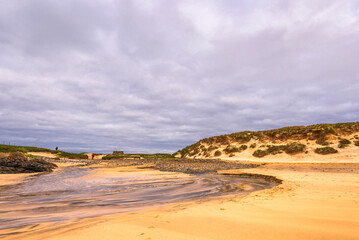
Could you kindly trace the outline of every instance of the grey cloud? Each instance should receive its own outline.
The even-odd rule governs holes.
[[[293,125],[302,125],[324,122],[358,121],[359,109],[357,93],[359,89],[357,66],[359,50],[358,6],[355,1],[302,1],[298,2],[278,1],[174,1],[170,2],[161,0],[147,1],[53,1],[36,0],[30,2],[17,0],[6,3],[0,11],[0,140],[17,144],[42,146],[80,152],[84,151],[109,152],[115,149],[122,149],[128,152],[173,152],[204,137],[244,130],[258,130]]]

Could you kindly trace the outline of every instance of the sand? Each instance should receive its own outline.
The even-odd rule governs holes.
[[[39,173],[19,173],[17,174],[0,174],[0,186],[9,185],[17,184],[23,182],[25,178]]]
[[[28,152],[26,153],[34,156],[42,157],[51,158],[56,158],[58,157],[57,154],[55,154],[48,152]]]
[[[359,239],[359,164],[323,164],[313,163],[299,164],[276,163],[265,165],[255,169],[235,170],[225,172],[234,174],[242,172],[271,175],[283,180],[283,184],[270,189],[254,192],[244,198],[229,196],[202,201],[195,201],[177,204],[133,213],[121,214],[85,220],[74,223],[68,223],[47,229],[43,226],[36,232],[37,226],[29,236],[21,236],[17,239],[41,239],[62,240],[75,239],[82,240],[99,239],[103,240],[110,239],[192,239],[317,239]]]

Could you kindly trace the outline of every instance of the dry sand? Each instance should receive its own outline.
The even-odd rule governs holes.
[[[359,164],[315,164],[311,163],[301,164],[275,163],[252,169],[225,171],[228,173],[234,173],[242,172],[271,175],[283,179],[284,183],[273,188],[253,193],[244,198],[238,198],[234,196],[217,198],[209,201],[197,201],[163,207],[129,214],[122,214],[85,220],[74,223],[69,223],[47,229],[43,225],[37,233],[34,227],[34,234],[27,236],[22,236],[18,239],[38,239],[65,240],[72,239],[85,240],[98,239],[102,240],[111,239],[174,239],[281,239],[359,239]]]

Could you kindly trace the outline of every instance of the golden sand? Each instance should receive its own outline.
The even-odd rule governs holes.
[[[195,201],[178,204],[132,213],[114,215],[79,221],[75,223],[67,223],[46,229],[46,225],[34,228],[31,234],[16,237],[20,239],[39,239],[60,240],[76,239],[80,240],[135,239],[222,239],[359,239],[359,164],[344,165],[322,164],[283,164],[268,164],[255,169],[237,170],[229,171],[233,173],[242,172],[271,175],[284,180],[282,184],[270,189],[254,192],[244,198],[228,197],[217,198],[209,201]]]

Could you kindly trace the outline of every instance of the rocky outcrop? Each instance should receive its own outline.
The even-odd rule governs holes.
[[[0,174],[24,173],[45,172],[52,172],[55,167],[56,169],[57,165],[41,159],[29,159],[27,158],[23,155],[18,153],[14,153],[6,157],[0,157]]]

